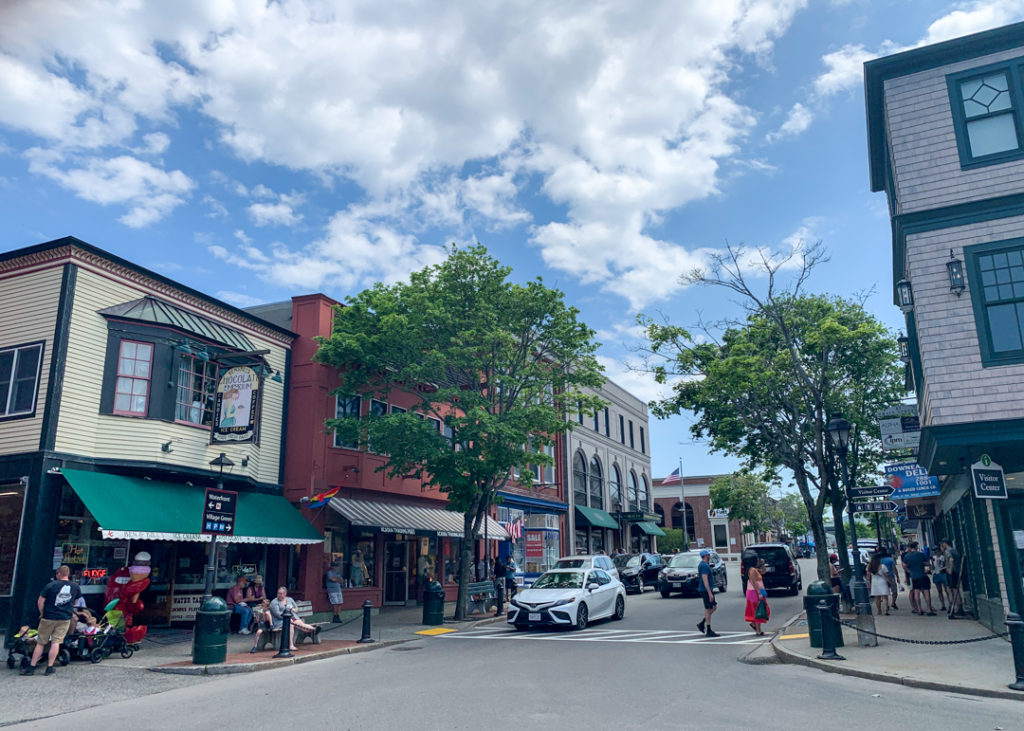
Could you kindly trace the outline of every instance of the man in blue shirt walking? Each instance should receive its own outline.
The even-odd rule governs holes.
[[[698,591],[703,601],[705,611],[703,620],[697,624],[698,629],[708,637],[715,637],[719,636],[711,629],[711,617],[717,608],[717,602],[714,597],[713,588],[713,574],[709,563],[711,552],[704,548],[700,553],[701,561],[698,568]]]

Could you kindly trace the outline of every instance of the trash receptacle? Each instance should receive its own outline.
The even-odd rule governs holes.
[[[444,616],[444,608],[445,594],[442,585],[435,580],[429,582],[424,589],[423,598],[423,616],[422,623],[425,625],[439,625],[443,624]]]
[[[839,595],[833,593],[831,587],[828,583],[819,580],[809,584],[803,603],[806,614],[811,647],[818,648],[823,648],[821,614],[818,608],[819,603],[824,599],[830,608],[830,613],[833,620],[827,631],[830,631],[836,647],[844,646],[841,628],[839,624]]]
[[[217,597],[211,597],[202,604],[197,612],[194,630],[193,649],[193,664],[202,665],[223,663],[226,658],[226,646],[231,612],[228,608],[224,600]]]

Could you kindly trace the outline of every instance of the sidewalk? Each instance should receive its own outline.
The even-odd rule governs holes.
[[[771,645],[781,662],[807,665],[826,671],[921,688],[989,697],[1024,700],[1024,692],[1010,690],[1007,685],[1015,680],[1011,646],[1007,641],[999,638],[966,644],[928,645],[900,642],[879,638],[877,647],[858,647],[856,630],[843,626],[844,647],[837,649],[837,653],[845,657],[845,661],[817,660],[820,649],[810,647],[805,614],[802,613],[772,638]],[[875,616],[876,632],[901,639],[935,641],[962,640],[992,635],[988,629],[970,619],[949,620],[941,613],[935,617],[912,615],[908,606],[889,616]],[[853,622],[855,615],[843,615],[843,620]]]

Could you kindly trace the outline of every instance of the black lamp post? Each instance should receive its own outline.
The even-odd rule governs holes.
[[[203,602],[211,598],[215,581],[216,563],[217,539],[215,533],[211,538],[209,549],[208,563],[206,569]],[[235,463],[222,452],[219,456],[210,462],[211,467],[219,468],[219,472],[217,486],[217,490],[223,490],[223,473],[225,467],[232,468]]]
[[[870,597],[860,557],[856,533],[855,516],[849,490],[850,486],[847,454],[851,429],[850,423],[840,413],[834,413],[826,426],[836,450],[841,469],[844,489],[846,493],[851,543],[853,558],[853,573],[851,585],[857,617],[858,630],[863,629],[874,631],[874,621],[870,605]],[[873,636],[858,631],[858,641],[861,646],[877,646],[877,639]]]

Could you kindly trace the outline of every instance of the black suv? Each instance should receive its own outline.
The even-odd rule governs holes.
[[[659,554],[644,553],[636,555],[628,555],[624,554],[613,558],[613,562],[619,573],[619,578],[629,593],[643,593],[645,586],[658,586],[659,580],[659,574],[664,565],[662,558]]]
[[[743,550],[743,569],[745,574],[748,567],[747,556],[753,553],[765,561],[765,567],[762,573],[764,583],[766,590],[785,590],[788,595],[797,595],[802,588],[802,579],[799,565],[789,546],[781,543],[767,543],[748,546]],[[744,587],[746,583],[744,574],[743,581]]]

